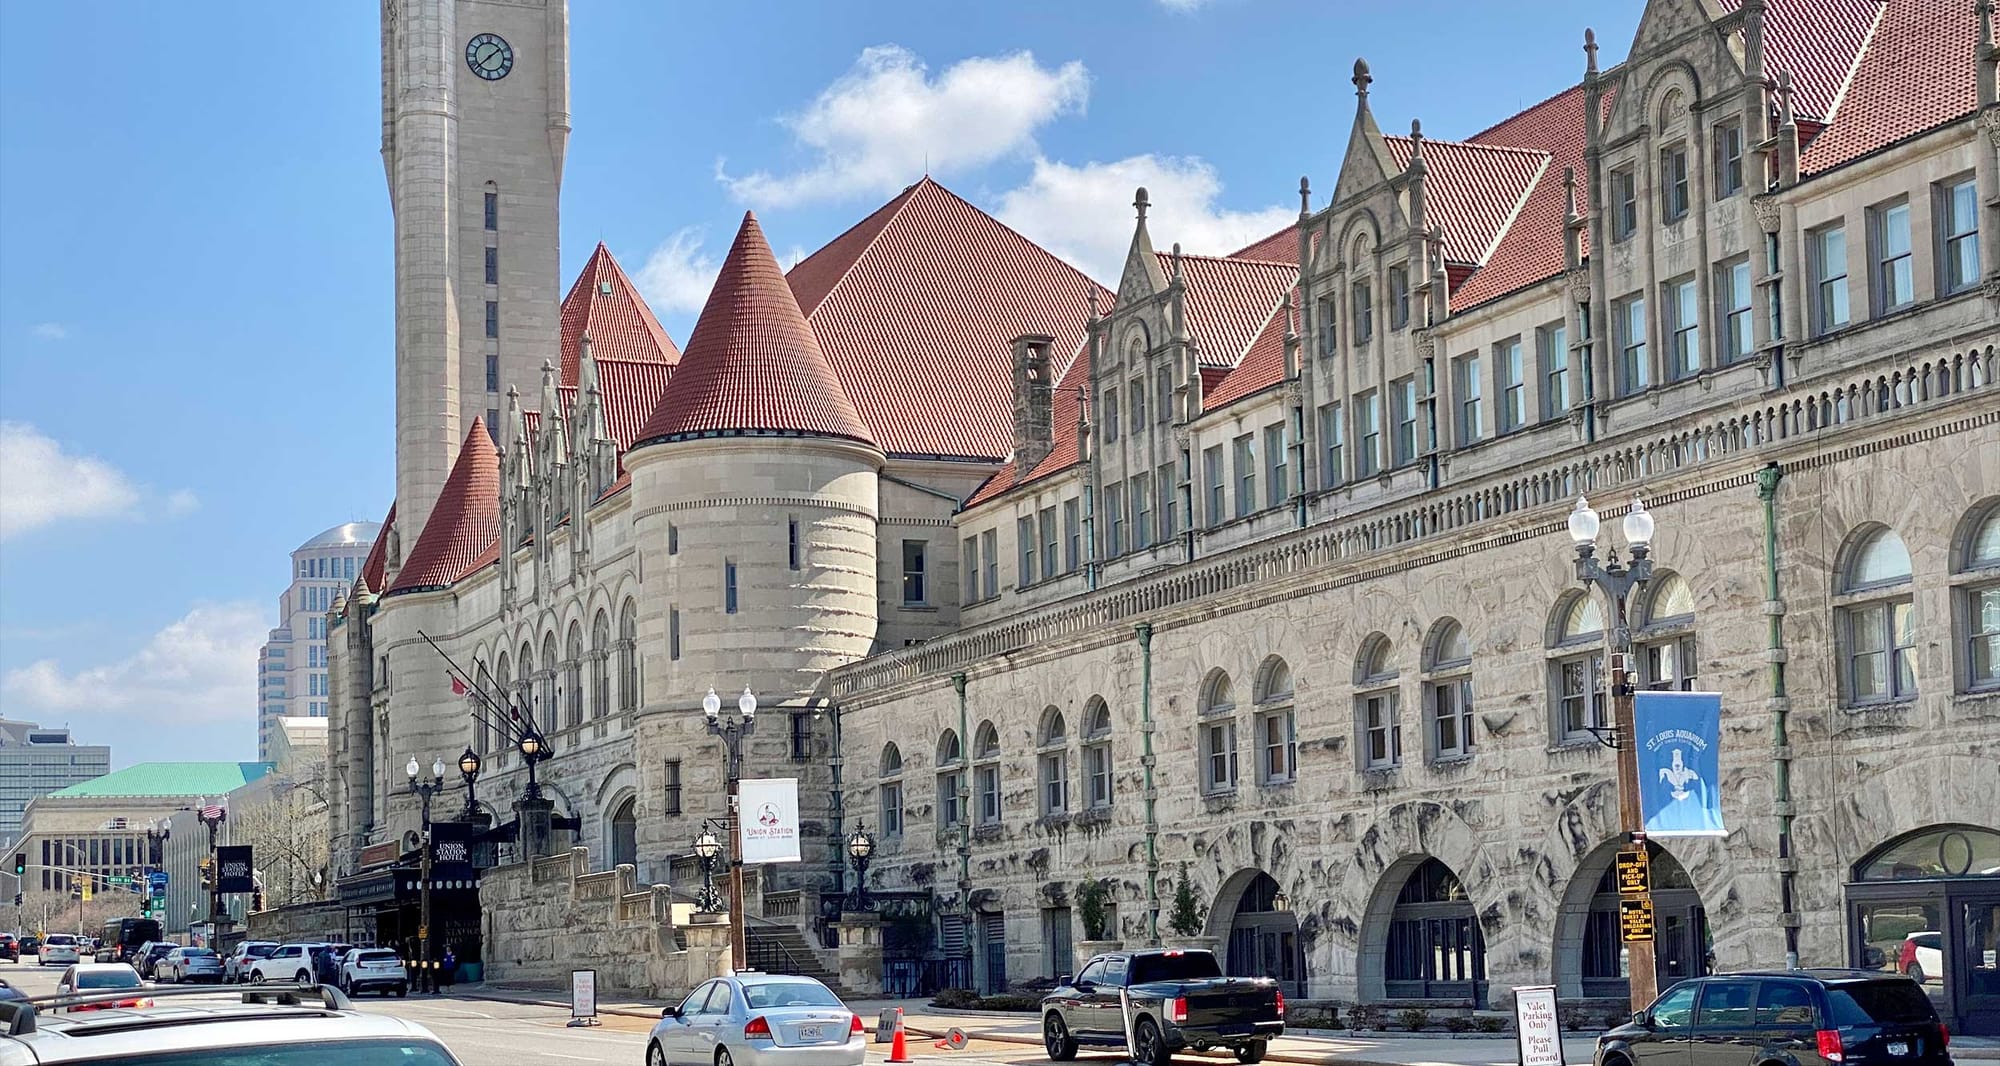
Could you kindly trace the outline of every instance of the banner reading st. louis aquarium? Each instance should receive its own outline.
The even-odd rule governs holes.
[[[1721,696],[1715,693],[1642,691],[1635,694],[1634,707],[1639,793],[1644,829],[1649,836],[1724,836],[1721,805],[1719,763]]]

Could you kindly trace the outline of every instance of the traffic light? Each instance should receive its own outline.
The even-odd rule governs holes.
[[[17,853],[14,858],[14,874],[17,879],[25,876],[27,865],[27,856],[25,852]]]
[[[211,858],[205,857],[200,860],[199,866],[201,881],[201,887],[203,891],[213,891],[215,883],[213,862]]]
[[[265,908],[265,897],[262,890],[258,889],[252,893],[251,912],[262,912]]]
[[[70,899],[82,899],[83,887],[81,883],[73,880],[70,885]]]
[[[13,904],[16,908],[23,906],[23,902],[24,898],[23,893],[17,891],[14,895],[13,900]]]

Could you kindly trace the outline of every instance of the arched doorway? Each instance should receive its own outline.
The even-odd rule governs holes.
[[[610,854],[612,867],[628,864],[637,866],[636,819],[636,797],[628,797],[615,808],[610,821]]]
[[[1383,995],[1389,999],[1463,1000],[1484,1008],[1487,996],[1483,938],[1472,903],[1456,873],[1438,859],[1426,857],[1410,871],[1397,892],[1387,925],[1383,953]]]
[[[1614,859],[1623,841],[1607,841],[1587,855],[1571,878],[1556,925],[1555,974],[1559,997],[1629,1000],[1629,959],[1618,929],[1618,894],[1614,880]],[[1655,956],[1657,987],[1664,989],[1676,982],[1710,972],[1709,952],[1712,941],[1704,906],[1686,870],[1673,855],[1655,841],[1648,841],[1649,870],[1656,923]]]
[[[1301,999],[1305,994],[1305,971],[1297,918],[1290,910],[1290,901],[1270,875],[1260,870],[1246,871],[1247,882],[1241,884],[1228,931],[1224,959],[1225,973],[1236,976],[1265,976],[1277,978],[1285,995]]]
[[[1855,865],[1846,888],[1850,961],[1857,967],[1904,973],[1920,981],[1954,1034],[2000,1035],[2000,831],[1971,825],[1948,824],[1928,827],[1884,843]]]

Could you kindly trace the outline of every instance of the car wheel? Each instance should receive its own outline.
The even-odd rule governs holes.
[[[657,1041],[649,1042],[646,1055],[647,1066],[668,1066],[662,1047]]]
[[[1926,975],[1920,963],[1912,962],[1906,972],[1908,977],[1920,984],[1926,983]]]
[[[1254,1039],[1234,1049],[1237,1061],[1247,1066],[1261,1062],[1265,1057],[1267,1049],[1267,1041],[1260,1039]]]
[[[1047,1055],[1051,1061],[1066,1062],[1075,1059],[1078,1049],[1077,1042],[1069,1031],[1059,1012],[1051,1011],[1045,1016],[1044,1029],[1044,1044]]]
[[[718,1048],[716,1053],[715,1062],[715,1066],[733,1066],[733,1059],[726,1048]]]
[[[1171,1056],[1163,1036],[1156,1022],[1149,1018],[1139,1021],[1134,1031],[1135,1061],[1140,1066],[1170,1066]]]
[[[302,988],[309,987],[311,976],[308,971],[302,970],[295,975],[295,984]]]

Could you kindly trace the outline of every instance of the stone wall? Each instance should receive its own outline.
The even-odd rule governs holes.
[[[337,901],[320,901],[250,913],[246,921],[246,933],[237,939],[261,940],[278,942],[309,941],[342,941],[346,935],[346,909]]]
[[[623,864],[610,871],[589,873],[589,849],[575,846],[567,854],[494,868],[483,873],[480,886],[487,981],[566,985],[572,970],[595,969],[599,988],[654,999],[671,998],[727,967],[729,925],[722,922],[692,922],[687,904],[675,905],[668,885],[637,885],[633,866]]]

